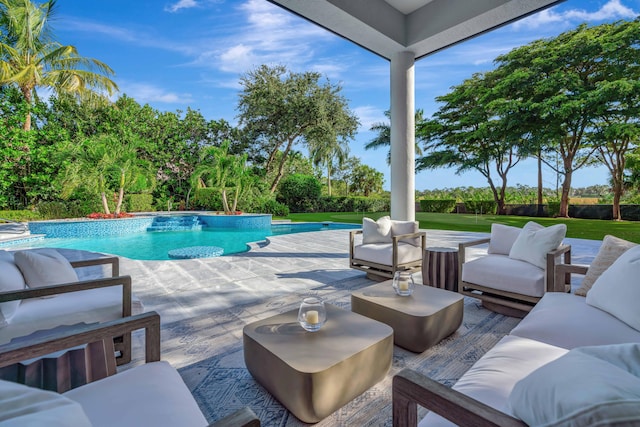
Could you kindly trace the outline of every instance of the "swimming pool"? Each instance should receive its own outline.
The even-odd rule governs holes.
[[[236,228],[206,228],[196,231],[182,231],[142,232],[113,236],[103,236],[87,238],[47,238],[39,240],[32,240],[21,244],[8,246],[2,249],[13,250],[36,247],[48,247],[77,249],[112,254],[138,260],[169,260],[168,252],[173,249],[197,246],[216,246],[224,249],[224,256],[248,251],[249,247],[246,243],[261,241],[270,236],[306,232],[342,229],[355,229],[361,226],[354,224],[330,223],[286,223],[273,225],[269,228],[250,230],[244,230]]]

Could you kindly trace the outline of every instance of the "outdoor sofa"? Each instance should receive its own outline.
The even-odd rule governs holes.
[[[502,425],[506,426],[541,425],[640,425],[640,316],[636,304],[640,297],[640,247],[607,235],[591,266],[579,268],[581,273],[586,273],[582,286],[576,293],[547,292],[515,328],[472,366],[451,389],[415,371],[403,370],[393,380],[393,426],[414,426],[418,423],[417,404],[431,411],[420,421],[419,426],[464,425]],[[577,266],[557,265],[556,274],[560,276],[577,270]]]
[[[61,394],[7,381],[0,380],[0,424],[14,426],[31,425],[93,427],[161,426],[204,427],[208,424],[192,395],[179,374],[169,363],[160,360],[160,317],[155,311],[99,324],[79,326],[52,336],[33,339],[16,345],[3,346],[0,350],[0,367],[8,366],[33,357],[38,357],[86,344],[91,350],[90,361],[96,375],[91,382]],[[129,334],[140,329],[144,329],[145,363],[117,373],[114,356],[113,337]],[[249,408],[243,408],[210,425],[218,427],[260,427],[260,421]]]
[[[118,258],[79,251],[43,248],[20,251],[8,251],[0,250],[0,282],[0,346],[5,345],[16,339],[64,325],[101,322],[129,316],[143,311],[142,302],[132,294],[132,284],[130,276],[120,276]],[[130,333],[116,339],[117,363],[122,364],[130,362],[131,342]],[[91,255],[92,259],[78,259],[70,261],[67,257],[71,258]]]

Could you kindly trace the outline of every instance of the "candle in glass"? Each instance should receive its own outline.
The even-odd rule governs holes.
[[[310,310],[306,312],[306,321],[310,324],[315,324],[319,323],[319,318],[318,311],[314,310]]]

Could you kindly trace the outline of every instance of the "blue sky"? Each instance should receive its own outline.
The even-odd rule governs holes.
[[[76,45],[81,55],[96,58],[110,65],[116,72],[115,80],[121,91],[142,104],[147,103],[161,111],[185,111],[187,107],[199,110],[208,120],[224,119],[236,125],[236,107],[240,76],[262,64],[283,65],[293,72],[316,71],[322,73],[334,84],[340,84],[352,110],[359,116],[361,126],[355,140],[350,143],[350,153],[385,174],[385,189],[389,188],[389,168],[386,163],[386,151],[364,151],[363,146],[375,136],[369,130],[371,124],[385,120],[383,112],[389,108],[389,62],[329,32],[262,0],[116,0],[104,1],[60,0],[53,27],[60,43]],[[583,22],[594,24],[635,18],[640,11],[640,0],[569,0],[562,4],[505,27],[417,61],[415,66],[416,108],[422,108],[428,116],[439,108],[434,99],[476,72],[492,70],[494,57],[539,38],[552,37]],[[457,176],[452,169],[419,172],[416,176],[417,190],[463,186],[483,187],[487,185],[482,175],[470,172]],[[590,168],[574,173],[573,187],[606,184],[608,175],[604,168]],[[509,184],[536,185],[535,161],[528,161],[517,166],[510,175]],[[549,170],[543,176],[545,187],[556,188],[556,174]]]

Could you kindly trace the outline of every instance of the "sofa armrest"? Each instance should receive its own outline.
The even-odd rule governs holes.
[[[565,273],[564,277],[556,275],[556,265],[563,264],[571,265],[571,245],[561,245],[555,250],[548,253],[547,252],[546,259],[545,280],[547,292],[568,292],[570,289],[570,275]],[[562,262],[558,264],[557,259],[562,256]]]
[[[260,427],[260,421],[253,411],[249,407],[245,407],[231,414],[226,417],[215,422],[209,425],[209,427]]]
[[[10,343],[0,347],[0,367],[8,366],[28,359],[41,357],[48,354],[81,345],[99,342],[112,343],[114,338],[140,329],[145,329],[145,359],[146,363],[160,361],[160,316],[155,312],[146,312],[138,315],[95,324],[74,326],[58,333],[22,341],[18,343]],[[111,373],[115,373],[115,360],[113,360]]]
[[[564,263],[562,264],[555,264],[554,269],[555,283],[561,283],[563,280],[570,285],[571,281],[571,274],[585,275],[587,273],[589,266],[585,265],[571,264]]]
[[[111,264],[111,277],[115,277],[119,276],[119,257],[100,257],[102,258],[97,258],[85,260],[70,261],[73,268],[80,268],[84,267],[100,265]]]
[[[417,427],[417,404],[441,416],[458,425],[471,425],[480,427],[489,426],[526,426],[523,422],[459,392],[443,385],[415,371],[405,369],[393,377],[392,395],[393,415],[393,427]]]
[[[36,288],[13,291],[0,292],[0,303],[15,300],[20,300],[44,297],[60,294],[114,286],[122,286],[123,290],[123,317],[131,316],[132,294],[132,283],[130,275],[109,278],[88,280],[65,284],[52,285]]]

